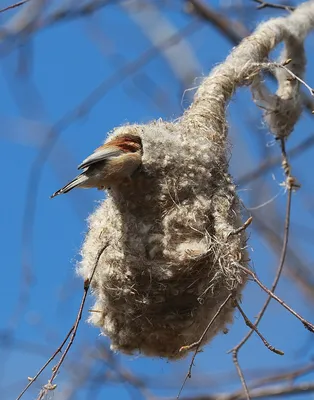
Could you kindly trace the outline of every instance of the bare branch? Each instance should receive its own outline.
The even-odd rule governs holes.
[[[30,0],[24,0],[22,1],[21,1],[6,7],[0,10],[0,13],[2,13],[9,10],[16,8],[24,4]]]
[[[237,300],[234,300],[235,304],[243,318],[247,326],[257,333],[257,334],[261,339],[264,344],[268,349],[276,354],[280,355],[284,355],[284,352],[278,349],[277,349],[271,345],[269,343],[259,331],[255,325],[253,325],[244,312],[239,303]]]
[[[267,2],[265,2],[262,0],[253,0],[261,5],[257,6],[257,9],[269,8],[280,9],[287,11],[291,11],[290,12],[295,10],[295,7],[287,5],[271,3]]]
[[[237,45],[246,37],[250,35],[251,33],[244,25],[238,22],[236,23],[229,19],[224,15],[218,13],[207,4],[200,0],[188,0],[187,4],[192,6],[189,11],[194,13],[220,30],[220,31],[232,44]],[[302,92],[302,101],[306,109],[311,114],[314,108],[314,103],[311,97],[306,95]],[[275,79],[274,74],[270,74],[271,79]]]
[[[239,234],[240,233],[248,227],[252,222],[253,218],[251,217],[249,217],[242,226],[235,230],[231,232],[230,232],[228,236],[235,235]]]
[[[184,380],[179,392],[177,396],[177,399],[179,399],[186,382],[188,378],[191,378],[192,369],[194,364],[195,359],[203,340],[206,335],[208,331],[219,315],[225,306],[233,296],[233,293],[230,293],[223,303],[220,305],[216,313],[208,324],[206,328],[198,341],[186,346],[184,346],[180,349],[180,353],[182,351],[188,351],[195,348],[195,350],[191,360],[188,372]]]
[[[81,302],[74,325],[70,329],[62,343],[54,353],[33,378],[30,380],[29,384],[25,387],[16,400],[20,400],[21,398],[29,388],[41,374],[50,363],[57,355],[62,349],[70,337],[70,340],[65,350],[56,366],[52,370],[53,372],[48,382],[41,391],[38,397],[38,400],[44,399],[43,398],[46,393],[47,395],[47,391],[52,390],[56,387],[53,382],[71,347],[74,341],[78,328],[82,315],[87,295],[93,278],[101,256],[105,250],[107,246],[106,244],[101,250],[98,254],[95,264],[89,279],[84,282],[84,290]]]

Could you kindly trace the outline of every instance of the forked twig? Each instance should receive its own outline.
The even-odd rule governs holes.
[[[270,290],[265,287],[258,279],[256,275],[251,271],[247,269],[247,273],[251,275],[254,281],[269,295],[257,317],[255,324],[251,327],[251,331],[243,338],[241,342],[232,349],[233,360],[247,398],[249,400],[250,398],[249,392],[246,384],[245,379],[239,364],[238,357],[238,353],[240,349],[247,341],[256,329],[264,314],[270,302],[271,298],[273,298],[277,301],[300,320],[306,328],[314,332],[314,326],[308,322],[288,306],[274,294],[274,292],[278,284],[283,268],[287,252],[290,228],[291,205],[292,199],[292,193],[294,188],[297,187],[295,178],[291,177],[291,168],[288,159],[285,144],[285,139],[280,139],[282,159],[282,167],[286,176],[286,185],[288,194],[287,199],[286,211],[283,242],[279,264],[277,270],[277,272]],[[239,266],[243,268],[245,267]]]
[[[240,268],[253,278],[252,279],[269,295],[269,296],[275,300],[280,304],[288,311],[298,319],[299,319],[307,330],[314,333],[314,325],[308,321],[295,311],[280,298],[276,295],[261,282],[257,277],[255,273],[248,269],[240,265],[237,266]]]
[[[235,298],[234,301],[236,307],[237,307],[247,326],[254,330],[261,339],[265,346],[271,351],[279,355],[284,355],[284,352],[278,349],[271,345],[259,331],[255,325],[250,321],[244,312],[242,308],[239,304],[239,303]]]
[[[178,400],[186,383],[188,378],[191,378],[191,374],[195,359],[201,345],[208,331],[222,310],[228,302],[233,296],[233,293],[230,293],[228,296],[220,306],[213,318],[211,320],[202,334],[199,340],[189,345],[183,346],[179,349],[180,352],[187,351],[191,350],[195,348],[195,350],[190,363],[188,372],[186,375],[182,385],[177,396]],[[227,238],[232,235],[238,234],[247,228],[251,223],[254,218],[250,217],[244,223],[244,224],[235,230],[231,231],[227,236]]]
[[[302,79],[292,72],[287,66],[292,60],[293,59],[288,59],[283,63],[273,62],[265,65],[269,65],[270,67],[274,67],[283,69],[291,76],[293,80],[297,80],[299,82],[310,92],[311,96],[314,96],[314,89],[309,85]]]
[[[52,390],[56,388],[56,386],[53,382],[57,375],[61,366],[63,363],[74,341],[78,328],[82,315],[88,292],[97,267],[101,256],[108,245],[107,243],[99,252],[97,256],[95,264],[89,279],[85,280],[84,285],[84,290],[82,298],[75,322],[67,334],[65,338],[62,343],[54,353],[38,372],[30,381],[28,384],[19,395],[15,400],[20,400],[25,393],[41,374],[62,349],[70,337],[69,342],[64,352],[55,367],[52,368],[52,374],[46,385],[44,385],[37,398],[37,400],[42,400],[49,390]]]
[[[14,4],[8,6],[0,10],[0,13],[2,13],[9,10],[16,8],[28,2],[30,0],[24,0],[19,2],[18,2]]]
[[[281,4],[272,3],[263,1],[264,0],[253,0],[257,3],[259,3],[259,6],[255,7],[258,9],[269,8],[280,9],[291,12],[295,10],[295,7],[287,5]]]
[[[188,373],[187,373],[182,385],[177,396],[177,399],[179,399],[183,389],[186,383],[188,378],[191,378],[191,374],[195,359],[203,340],[207,333],[210,328],[221,312],[222,310],[233,296],[233,293],[230,293],[224,301],[219,307],[217,311],[213,317],[208,324],[206,328],[202,334],[199,340],[191,344],[186,346],[182,346],[179,351],[188,351],[195,348],[195,350],[190,363]]]
[[[54,353],[46,362],[37,373],[35,376],[29,379],[29,383],[27,385],[22,391],[16,399],[17,400],[21,399],[21,398],[24,394],[29,388],[37,379],[46,368],[54,359],[57,355],[60,351],[61,352],[63,347],[67,341],[71,334],[73,330],[74,326],[72,326],[65,338],[61,344]]]
[[[244,223],[244,224],[235,230],[229,233],[228,236],[228,237],[232,235],[236,235],[240,233],[244,230],[252,223],[253,218],[251,215]]]

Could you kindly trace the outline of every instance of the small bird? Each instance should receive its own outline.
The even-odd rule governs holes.
[[[85,169],[82,173],[76,177],[66,185],[51,195],[52,198],[60,194],[66,193],[76,187],[83,188],[93,188],[104,189],[120,183],[125,180],[130,180],[132,175],[141,165],[143,150],[141,138],[135,134],[120,134],[98,148],[78,166],[78,169]]]

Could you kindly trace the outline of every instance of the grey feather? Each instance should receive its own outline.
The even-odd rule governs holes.
[[[84,160],[83,161],[78,167],[78,169],[82,169],[90,166],[91,165],[101,161],[105,161],[118,156],[124,153],[122,150],[112,150],[104,148],[104,149],[96,151]]]

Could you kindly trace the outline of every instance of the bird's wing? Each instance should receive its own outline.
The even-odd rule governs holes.
[[[103,147],[102,149],[101,147],[98,149],[92,154],[84,160],[83,161],[78,167],[78,169],[82,169],[90,166],[91,165],[101,161],[105,161],[118,156],[125,153],[122,150]]]

